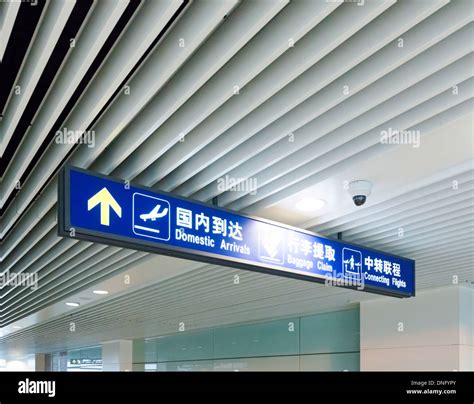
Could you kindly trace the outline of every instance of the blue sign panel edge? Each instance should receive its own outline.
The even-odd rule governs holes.
[[[65,165],[59,172],[58,191],[58,236],[66,237],[121,247],[180,258],[198,261],[210,264],[232,267],[274,275],[320,283],[325,283],[326,279],[321,277],[307,275],[283,270],[270,264],[260,265],[256,263],[250,264],[247,260],[234,257],[230,259],[217,254],[168,245],[161,247],[155,243],[89,229],[74,226],[74,236],[70,232],[71,227],[70,218],[70,174],[71,170],[94,177],[124,185],[124,180],[69,165]],[[415,296],[416,285],[415,280],[415,260],[367,247],[321,235],[299,228],[262,218],[244,214],[188,198],[181,197],[164,191],[156,191],[148,187],[130,182],[129,186],[151,193],[165,196],[231,214],[246,218],[293,231],[354,247],[404,260],[411,261],[413,266],[412,277],[413,293],[391,290],[367,284],[362,291],[402,298]],[[342,285],[336,286],[356,290],[358,286]]]

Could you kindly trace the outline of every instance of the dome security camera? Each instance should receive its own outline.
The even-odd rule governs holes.
[[[358,206],[362,206],[366,201],[367,197],[371,194],[372,184],[368,181],[363,180],[354,181],[349,183],[348,187],[348,191],[352,198],[355,205]]]

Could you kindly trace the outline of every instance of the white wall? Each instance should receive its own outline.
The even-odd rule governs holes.
[[[460,370],[474,370],[474,288],[461,288],[460,293],[460,325],[461,329],[460,332]]]
[[[106,342],[102,344],[102,363],[103,371],[132,371],[132,341],[126,340],[118,340],[116,341]]]
[[[27,357],[29,358],[24,358],[16,360],[3,360],[5,359],[0,360],[0,372],[3,371],[35,371],[35,361],[34,357]]]
[[[420,292],[416,297],[407,299],[383,298],[361,303],[360,312],[360,345],[361,370],[413,370],[417,371],[428,370],[443,370],[447,371],[460,370],[473,370],[473,354],[472,309],[474,296],[472,287],[450,286],[445,288]]]

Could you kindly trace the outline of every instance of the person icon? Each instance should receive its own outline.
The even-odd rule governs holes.
[[[352,254],[351,257],[349,261],[350,270],[353,271],[354,271],[354,258]]]
[[[347,248],[343,248],[343,252],[342,257],[343,257],[342,262],[343,263],[342,268],[344,276],[348,278],[359,278],[361,275],[362,259],[362,255],[360,251],[354,250]]]

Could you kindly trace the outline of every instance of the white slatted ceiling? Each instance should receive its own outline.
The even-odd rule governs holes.
[[[96,147],[78,146],[68,162],[208,202],[215,195],[224,207],[254,213],[386,151],[386,146],[379,143],[380,130],[387,127],[420,128],[427,136],[439,127],[472,112],[473,80],[473,2],[365,0],[364,5],[314,0],[207,1],[191,2],[129,81],[130,96],[120,92],[95,125]],[[71,346],[116,335],[127,337],[174,332],[177,318],[186,318],[192,328],[337,308],[368,297],[364,294],[241,271],[243,282],[238,293],[222,278],[227,269],[206,267],[146,291],[131,294],[79,311],[75,318],[82,330],[73,337],[66,332],[67,316],[5,337],[3,346],[35,344],[43,349]],[[463,280],[472,281],[473,177],[472,160],[454,168],[440,167],[439,175],[428,184],[394,194],[383,202],[357,212],[310,221],[303,226],[330,236],[342,231],[346,239],[417,259],[417,288],[442,286],[450,279],[452,266]],[[1,324],[9,323],[135,263],[146,254],[56,237],[56,177],[45,183],[72,147],[52,142],[0,220],[1,271],[39,271],[41,284],[37,291],[5,287],[1,291]],[[78,82],[128,3],[112,0],[96,3],[78,38],[79,48],[68,56],[25,138],[0,183],[2,206]],[[182,2],[161,0],[143,3],[65,122],[67,128],[84,131]],[[214,181],[226,173],[234,177],[257,176],[259,184],[257,195],[235,192],[219,193]],[[445,244],[459,247],[459,252],[439,261],[438,233],[445,232]],[[10,101],[5,118],[0,122],[2,133],[24,106]],[[401,239],[393,234],[401,222],[410,235]],[[463,186],[457,193],[450,192],[448,183],[454,178]],[[459,87],[459,95],[452,97],[452,85]],[[290,132],[298,141],[287,143]],[[184,49],[177,44],[184,37]],[[401,37],[405,46],[398,46]]]

